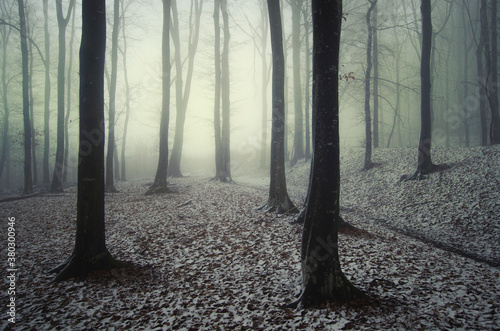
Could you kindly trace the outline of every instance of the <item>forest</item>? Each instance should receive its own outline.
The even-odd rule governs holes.
[[[498,104],[498,0],[272,0],[244,1],[222,0],[10,0],[0,2],[0,225],[2,329],[11,330],[249,330],[500,329],[500,116]]]

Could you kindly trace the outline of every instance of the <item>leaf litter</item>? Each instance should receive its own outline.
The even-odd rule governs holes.
[[[359,171],[363,155],[361,148],[342,151],[341,211],[344,218],[370,235],[340,234],[340,248],[342,269],[355,285],[377,299],[366,303],[340,305],[332,303],[316,309],[296,310],[279,308],[299,294],[301,281],[300,260],[301,226],[292,224],[293,216],[267,214],[254,209],[265,202],[268,195],[260,173],[236,177],[236,186],[193,177],[169,180],[174,193],[145,197],[146,180],[117,183],[120,193],[106,195],[106,230],[108,250],[118,259],[133,263],[134,267],[120,270],[94,272],[85,281],[51,282],[53,275],[46,273],[70,255],[74,244],[76,206],[76,187],[58,196],[49,194],[1,204],[0,217],[16,217],[16,238],[19,275],[16,287],[16,330],[71,329],[126,330],[270,330],[319,329],[332,330],[355,329],[500,329],[500,269],[462,256],[451,250],[443,250],[418,239],[427,238],[494,263],[500,256],[500,203],[500,148],[445,149],[436,147],[433,160],[451,163],[451,168],[419,182],[399,182],[400,176],[414,170],[414,149],[376,149],[373,161],[382,163],[377,167],[365,172]],[[309,164],[303,161],[287,171],[289,193],[298,206],[305,201]],[[7,284],[4,280],[1,289],[1,302],[7,301]],[[416,235],[409,237],[393,229],[400,229]],[[12,328],[3,315],[3,327]],[[6,232],[1,231],[1,241],[6,243]],[[6,245],[1,246],[1,254],[6,257]],[[5,280],[6,267],[0,272]]]

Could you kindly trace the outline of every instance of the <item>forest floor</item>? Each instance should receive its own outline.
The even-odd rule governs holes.
[[[399,182],[400,177],[415,170],[416,149],[381,149],[374,152],[373,161],[380,164],[369,171],[360,171],[364,154],[360,148],[342,151],[341,209],[343,217],[357,227],[366,231],[364,235],[341,234],[339,247],[343,271],[355,285],[377,300],[363,304],[331,304],[315,309],[302,310],[282,309],[282,305],[291,302],[300,291],[300,258],[301,226],[292,224],[293,216],[267,214],[253,209],[267,202],[267,179],[258,172],[251,175],[235,177],[237,184],[225,184],[194,177],[169,180],[174,193],[145,197],[148,181],[133,181],[117,184],[120,193],[106,195],[107,247],[116,258],[135,264],[133,268],[92,273],[86,281],[51,282],[54,275],[47,273],[71,254],[74,243],[76,206],[76,186],[61,194],[45,194],[27,199],[0,203],[2,258],[0,297],[2,328],[20,330],[66,329],[71,330],[173,329],[190,330],[283,330],[306,329],[314,330],[361,329],[439,329],[496,330],[500,329],[500,148],[435,149],[434,163],[448,163],[450,168],[421,181]],[[15,217],[17,268],[16,295],[16,324],[7,324],[7,217]],[[289,191],[293,201],[300,207],[306,196],[309,164],[302,162],[287,171]]]

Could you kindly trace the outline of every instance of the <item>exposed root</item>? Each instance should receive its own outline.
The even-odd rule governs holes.
[[[170,193],[171,192],[169,188],[165,185],[166,186],[160,185],[153,185],[146,191],[145,195],[147,196],[151,195],[156,194]]]
[[[404,182],[416,180],[418,181],[427,179],[428,177],[427,175],[437,172],[439,172],[447,170],[451,168],[450,165],[446,164],[442,164],[438,165],[431,164],[430,168],[428,169],[423,169],[419,167],[417,169],[415,173],[411,176],[405,175],[401,176],[399,182]]]
[[[92,257],[72,255],[63,263],[50,271],[52,273],[58,273],[52,282],[58,282],[68,280],[72,278],[77,278],[82,281],[86,278],[89,272],[97,270],[106,270],[129,267],[130,264],[116,260],[108,251]]]
[[[291,201],[287,201],[280,203],[276,202],[271,200],[273,199],[269,199],[265,204],[255,209],[256,210],[263,211],[269,213],[284,214],[286,215],[299,213],[299,210],[295,207]]]

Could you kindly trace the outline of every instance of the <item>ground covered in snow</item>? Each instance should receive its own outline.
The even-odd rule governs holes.
[[[265,214],[253,209],[265,203],[268,192],[261,182],[247,177],[236,177],[236,185],[211,182],[204,178],[187,178],[170,181],[175,193],[146,197],[147,182],[139,181],[117,184],[120,192],[106,197],[108,248],[116,258],[135,264],[132,268],[92,274],[85,282],[74,281],[51,283],[52,275],[46,272],[68,258],[72,250],[75,230],[76,200],[75,187],[62,194],[46,194],[28,199],[0,203],[2,225],[0,254],[4,259],[1,275],[2,326],[13,327],[7,321],[7,218],[15,217],[18,278],[16,282],[16,330],[70,329],[74,330],[133,329],[235,330],[352,329],[465,329],[492,330],[500,328],[500,270],[498,266],[500,247],[500,148],[441,149],[435,148],[433,152],[434,163],[448,163],[451,168],[419,182],[399,182],[400,176],[414,172],[416,155],[414,149],[377,150],[372,160],[380,165],[362,173],[362,150],[346,150],[342,152],[342,192],[341,207],[344,218],[368,233],[362,235],[340,234],[340,252],[343,269],[353,283],[376,299],[370,302],[346,305],[331,304],[320,308],[300,311],[279,308],[292,300],[300,289],[300,253],[301,226],[290,224],[294,217]],[[297,205],[304,203],[309,165],[302,163],[287,170],[290,195]]]

